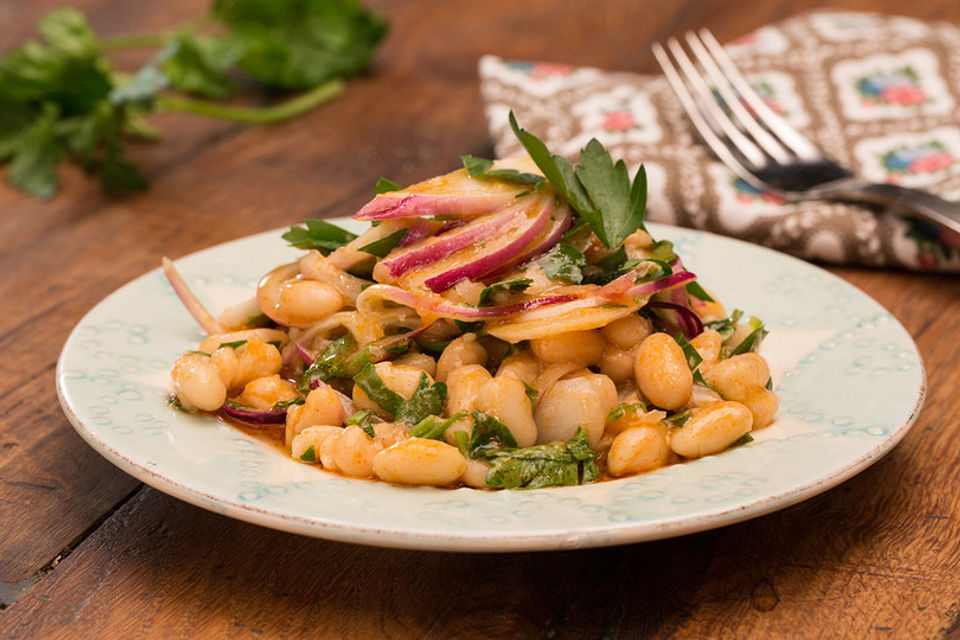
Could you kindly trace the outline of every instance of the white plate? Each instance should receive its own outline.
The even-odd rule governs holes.
[[[903,437],[915,419],[925,392],[924,370],[916,347],[902,326],[871,298],[838,278],[805,262],[750,244],[701,232],[650,224],[653,235],[673,240],[686,265],[731,309],[740,308],[765,320],[771,332],[763,346],[782,405],[775,424],[754,434],[757,441],[723,453],[643,475],[585,486],[521,491],[415,488],[342,478],[297,462],[214,418],[184,415],[167,406],[170,365],[181,353],[194,347],[203,336],[157,269],[137,279],[103,300],[78,324],[65,345],[56,372],[62,408],[81,436],[112,463],[153,487],[211,511],[274,528],[312,536],[372,545],[456,551],[517,551],[602,546],[664,538],[734,523],[789,506],[841,483],[879,459]],[[279,230],[234,241],[193,254],[176,263],[190,286],[213,311],[251,296],[258,277],[276,265],[293,260],[301,253],[284,245]],[[351,220],[338,220],[345,226],[357,228]]]

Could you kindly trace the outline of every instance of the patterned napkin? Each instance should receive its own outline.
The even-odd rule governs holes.
[[[648,174],[648,219],[735,236],[810,259],[841,263],[960,272],[960,235],[944,232],[924,222],[867,206],[820,202],[784,204],[776,195],[757,191],[717,162],[697,137],[664,78],[547,63],[511,62],[487,55],[479,62],[481,87],[490,129],[500,158],[523,153],[506,121],[510,108],[515,112],[522,126],[541,137],[552,151],[572,158],[594,136],[634,171],[643,162]],[[815,12],[760,29],[727,45],[727,49],[765,101],[830,155],[868,179],[922,188],[948,199],[960,201],[960,27],[867,13]]]

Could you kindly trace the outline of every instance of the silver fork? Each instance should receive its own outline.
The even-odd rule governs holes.
[[[869,202],[899,207],[938,226],[960,233],[960,204],[947,201],[927,192],[886,183],[873,183],[858,177],[828,157],[815,145],[768,107],[752,88],[714,36],[707,29],[700,29],[699,36],[689,31],[684,37],[699,66],[699,70],[675,37],[665,43],[676,65],[660,43],[653,44],[653,52],[666,77],[696,129],[718,158],[741,178],[758,189],[777,192],[790,202],[819,199]]]

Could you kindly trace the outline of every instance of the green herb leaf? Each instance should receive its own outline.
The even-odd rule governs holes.
[[[315,462],[317,458],[315,449],[314,445],[310,445],[300,456],[300,460],[306,462]]]
[[[676,413],[664,419],[664,421],[673,426],[677,428],[682,428],[692,416],[688,413]]]
[[[682,333],[679,333],[674,336],[674,339],[681,348],[683,352],[690,370],[693,371],[697,369],[703,360],[696,348],[686,339]]]
[[[481,332],[485,324],[484,321],[467,322],[458,320],[453,320],[458,329],[463,333],[477,333]]]
[[[709,302],[716,302],[699,283],[695,281],[686,284],[686,291],[692,296],[702,301]]]
[[[539,391],[534,387],[522,380],[525,390],[526,394],[530,402],[532,411],[535,411],[538,403]]]
[[[23,133],[15,147],[15,154],[9,168],[8,178],[11,184],[39,198],[50,198],[55,192],[57,183],[56,170],[62,156],[62,150],[56,139],[54,127],[58,116],[57,109],[49,104],[44,113]]]
[[[523,291],[533,282],[532,278],[518,277],[493,284],[486,287],[482,290],[479,297],[478,306],[482,307],[487,306],[493,303],[492,299],[496,293],[518,293]]]
[[[749,433],[746,433],[730,445],[730,448],[736,447],[742,445],[752,442],[756,439]]]
[[[545,255],[538,260],[539,265],[550,279],[563,279],[578,285],[583,279],[582,269],[586,264],[586,257],[570,244],[558,243],[551,248]]]
[[[243,328],[257,328],[271,325],[273,322],[265,313],[260,313],[249,317],[243,323]]]
[[[382,258],[389,254],[403,239],[406,235],[409,229],[401,229],[371,243],[359,248],[359,251],[371,254],[377,257]]]
[[[381,379],[372,363],[367,363],[361,371],[354,376],[354,380],[374,403],[386,412],[396,417],[405,408],[406,402],[403,396],[390,389]]]
[[[228,73],[246,50],[247,45],[242,38],[230,33],[217,36],[202,36],[187,32],[180,32],[173,41],[177,51],[161,66],[172,86],[184,92],[212,98],[227,98],[233,93],[234,85]]]
[[[722,342],[725,342],[731,338],[736,331],[736,326],[739,322],[743,314],[742,310],[735,309],[728,318],[721,320],[705,323],[704,327],[716,330],[720,334]]]
[[[529,185],[536,185],[546,180],[543,176],[531,173],[520,172],[515,169],[492,169],[493,161],[488,159],[476,157],[471,155],[461,155],[461,161],[471,177],[478,178],[489,178]]]
[[[642,165],[632,185],[625,163],[621,160],[614,164],[609,153],[596,138],[590,140],[580,155],[580,163],[575,170],[577,177],[595,207],[593,211],[582,214],[602,242],[609,248],[617,247],[631,234],[642,227],[646,203],[646,174]]]
[[[491,465],[485,481],[491,486],[510,489],[530,489],[554,486],[569,486],[594,482],[599,478],[599,469],[596,463],[596,453],[590,448],[587,433],[583,427],[579,427],[573,437],[566,443],[554,443],[517,449],[483,452]]]
[[[301,405],[305,403],[305,399],[301,396],[297,396],[287,400],[277,401],[270,410],[277,411],[289,408],[290,406]]]
[[[345,360],[356,348],[356,342],[351,334],[345,334],[328,345],[324,351],[310,366],[305,369],[300,378],[299,388],[302,393],[309,393],[313,382],[319,380],[326,382],[335,377],[342,377],[342,367]]]
[[[453,434],[459,451],[465,458],[469,457],[469,437],[467,433],[463,431],[458,431]]]
[[[414,426],[429,415],[438,415],[442,412],[447,396],[447,386],[445,382],[436,382],[431,384],[426,373],[421,373],[417,388],[410,400],[405,402],[398,412],[394,412],[397,420]]]
[[[244,339],[240,340],[229,342],[220,343],[218,348],[227,347],[234,349],[236,349],[246,344],[249,340]]]
[[[410,433],[414,437],[442,440],[444,434],[449,427],[457,421],[469,415],[466,411],[461,411],[444,420],[435,415],[428,416],[419,422],[413,428]]]
[[[345,422],[346,425],[353,425],[364,426],[370,423],[374,417],[372,410],[368,409],[360,409],[351,415]]]
[[[298,248],[307,250],[316,249],[324,255],[328,255],[334,250],[355,239],[357,235],[321,219],[306,219],[305,227],[293,226],[281,236],[285,240],[291,245]]]
[[[643,413],[647,411],[647,407],[643,402],[631,403],[621,402],[608,413],[606,420],[609,421],[615,421],[625,416],[628,411],[636,413]]]
[[[506,426],[495,418],[478,410],[474,410],[471,415],[474,421],[474,426],[471,433],[468,448],[469,457],[476,458],[484,452],[507,447],[512,448],[517,446],[515,438]]]
[[[772,377],[769,377],[765,385],[765,389],[770,390],[774,389],[773,388]]]
[[[763,322],[756,318],[751,318],[750,325],[753,329],[730,353],[730,357],[750,352],[756,352],[759,348],[763,340],[769,332],[765,327]]]
[[[661,240],[655,242],[647,251],[651,257],[670,263],[676,260],[678,256],[675,253],[672,242],[668,240]]]
[[[227,26],[247,43],[238,65],[254,78],[271,86],[284,89],[303,89],[313,87],[333,77],[346,77],[362,71],[375,48],[386,32],[387,24],[377,15],[365,9],[357,2],[331,2],[323,0],[304,0],[300,2],[263,2],[259,0],[215,0],[212,12],[214,17]]]
[[[375,195],[377,195],[393,191],[398,191],[402,189],[402,187],[394,182],[388,179],[381,177],[376,184],[375,189]]]

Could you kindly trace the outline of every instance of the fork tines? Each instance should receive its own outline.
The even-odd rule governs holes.
[[[772,164],[785,165],[800,161],[815,162],[823,157],[819,150],[769,107],[754,90],[713,35],[707,29],[701,29],[698,34],[687,32],[684,39],[693,55],[693,61],[676,38],[669,38],[666,49],[658,43],[653,44],[653,52],[667,79],[700,135],[721,161],[750,183],[758,183],[753,174]]]

